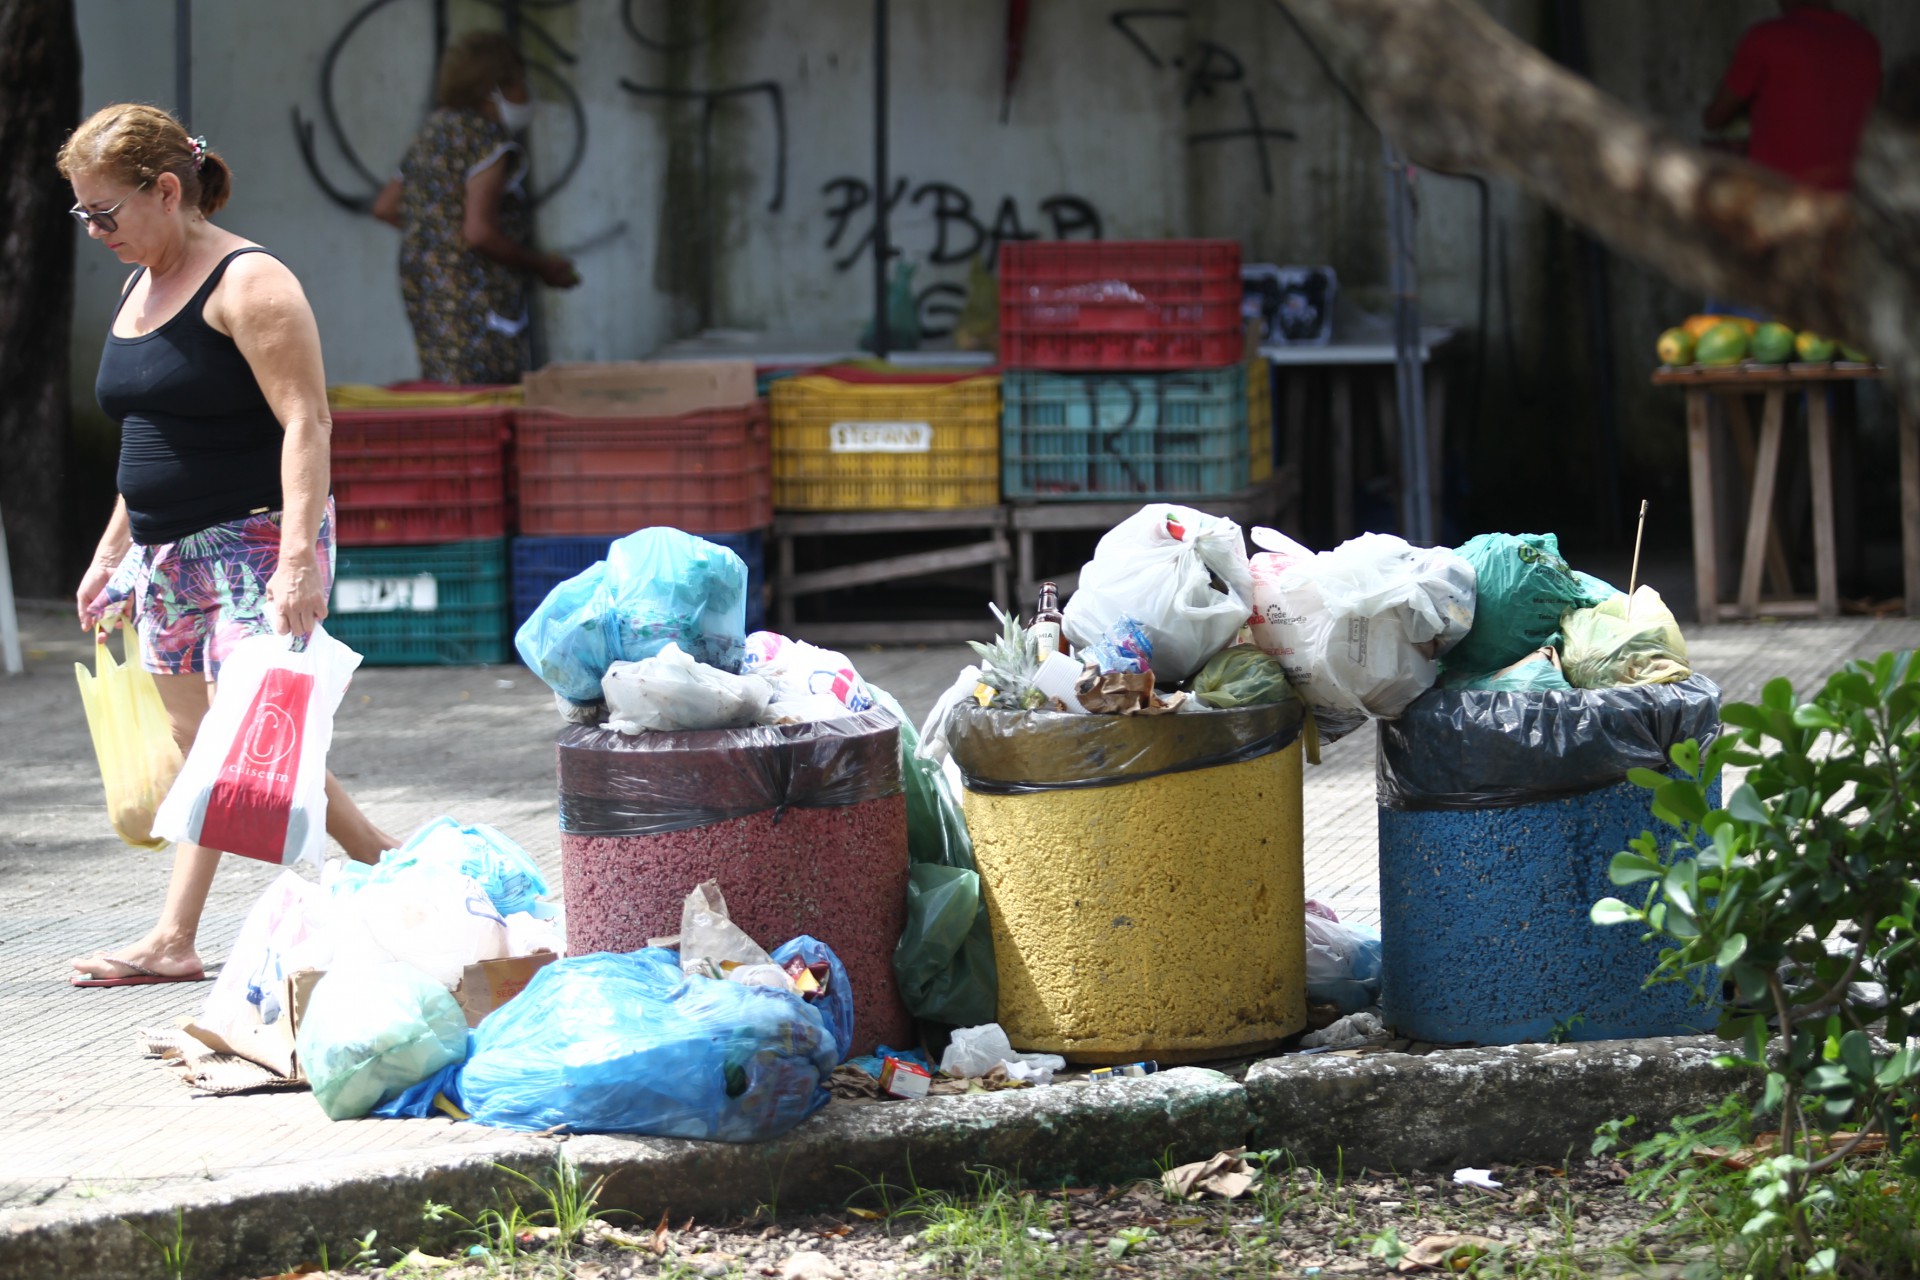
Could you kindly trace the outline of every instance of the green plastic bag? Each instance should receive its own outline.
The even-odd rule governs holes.
[[[1254,646],[1232,646],[1214,656],[1193,679],[1193,693],[1207,707],[1219,709],[1264,705],[1291,700],[1296,697],[1279,660]]]
[[[1477,596],[1472,630],[1445,658],[1446,670],[1474,675],[1500,671],[1549,643],[1559,631],[1563,614],[1600,603],[1594,587],[1577,577],[1560,554],[1555,534],[1479,534],[1457,550],[1475,569]]]
[[[1456,683],[1449,683],[1448,688],[1507,692],[1533,692],[1570,691],[1573,687],[1564,675],[1557,651],[1548,645],[1498,672],[1467,677]]]
[[[1564,618],[1566,675],[1575,687],[1587,689],[1670,683],[1687,679],[1692,674],[1685,642],[1675,618],[1654,588],[1642,585],[1632,596],[1616,595],[1591,608],[1570,611]]]
[[[446,988],[412,965],[396,962],[337,967],[321,978],[312,991],[296,1039],[296,1050],[320,1108],[332,1120],[357,1118],[468,1055],[469,1041],[465,1015]]]
[[[874,697],[901,725],[902,774],[908,809],[909,877],[906,926],[894,952],[894,969],[904,1003],[918,1019],[954,1026],[978,1026],[997,1018],[997,972],[989,921],[963,815],[937,764],[917,757],[918,731],[890,693],[868,683]]]

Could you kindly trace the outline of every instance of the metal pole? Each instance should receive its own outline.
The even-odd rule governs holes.
[[[192,51],[191,30],[192,0],[175,0],[175,108],[177,117],[188,133],[192,134],[192,106],[191,99],[192,77]]]
[[[1407,185],[1407,164],[1384,133],[1382,139],[1389,246],[1390,285],[1393,307],[1395,355],[1396,403],[1400,425],[1401,502],[1404,537],[1417,545],[1431,545],[1436,537],[1430,480],[1418,300],[1417,252],[1415,218]]]
[[[4,522],[0,520],[0,663],[8,675],[19,675],[23,669],[20,633],[15,605]]]
[[[875,214],[874,223],[874,355],[884,361],[891,352],[888,309],[888,268],[890,256],[890,242],[888,222],[888,22],[889,0],[874,0],[874,136],[875,148],[874,171]]]

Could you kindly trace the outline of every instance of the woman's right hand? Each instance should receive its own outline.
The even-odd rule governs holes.
[[[106,591],[115,571],[115,566],[95,560],[90,566],[76,593],[76,607],[81,629],[92,630],[124,620],[129,602],[127,597],[112,601],[106,598]]]
[[[554,288],[570,288],[578,285],[582,280],[570,258],[555,254],[545,254],[540,259],[535,271],[544,284]]]

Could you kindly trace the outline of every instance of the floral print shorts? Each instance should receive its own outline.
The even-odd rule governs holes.
[[[279,562],[281,513],[267,512],[211,527],[173,543],[132,547],[106,590],[106,600],[114,605],[131,597],[143,666],[155,674],[204,674],[209,682],[217,680],[220,664],[242,638],[275,632],[265,589]],[[329,498],[323,513],[316,545],[322,590],[330,592],[334,569],[334,504]]]

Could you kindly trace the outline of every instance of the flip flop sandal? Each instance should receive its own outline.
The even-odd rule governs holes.
[[[205,975],[203,969],[186,974],[162,974],[122,958],[99,953],[99,958],[133,971],[125,976],[70,978],[70,985],[76,987],[116,987],[204,981]]]

